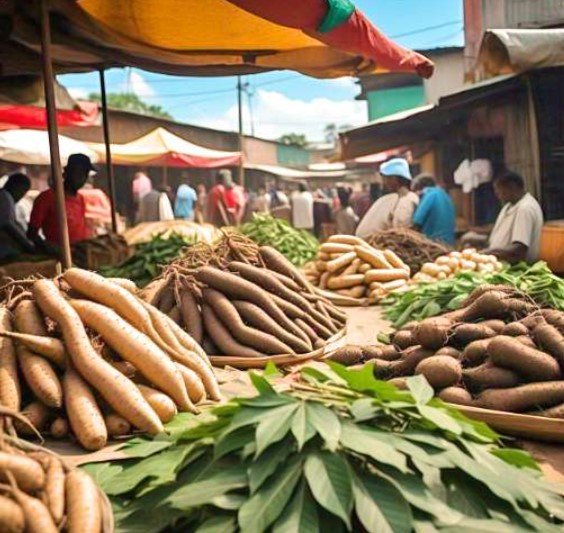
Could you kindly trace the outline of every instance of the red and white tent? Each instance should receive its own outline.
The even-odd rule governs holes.
[[[199,168],[215,168],[227,166],[235,166],[240,163],[242,156],[240,152],[232,152],[216,150],[196,145],[177,136],[165,129],[159,127],[145,135],[128,143],[111,145],[112,160],[114,164],[122,165]],[[105,156],[105,148],[103,144],[91,143],[90,147],[98,154],[102,161]]]

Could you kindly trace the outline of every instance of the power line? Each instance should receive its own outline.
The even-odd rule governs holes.
[[[395,39],[405,37],[422,33],[449,26],[456,24],[459,24],[463,22],[462,20],[455,20],[457,21],[452,21],[432,26],[430,26],[407,32],[390,36],[391,39]]]

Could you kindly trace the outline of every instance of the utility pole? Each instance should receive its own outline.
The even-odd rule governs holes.
[[[244,156],[244,146],[243,123],[242,94],[243,88],[241,76],[237,76],[237,90],[238,112],[238,130],[239,150],[241,153],[241,157],[239,165],[239,183],[241,187],[244,187]]]

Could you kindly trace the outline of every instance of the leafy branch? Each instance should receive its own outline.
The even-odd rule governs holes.
[[[397,390],[393,385],[374,379],[372,365],[351,370],[333,363],[328,367],[303,369],[293,383],[251,374],[258,396],[236,399],[199,415],[179,414],[167,427],[169,434],[155,439],[141,438],[129,441],[124,450],[131,458],[117,463],[92,464],[86,467],[112,499],[119,531],[200,531],[297,532],[364,530],[371,532],[448,531],[558,531],[564,519],[563,490],[540,479],[536,463],[523,451],[500,447],[499,436],[485,425],[468,419],[433,396],[433,391],[422,377],[408,378],[409,391]]]

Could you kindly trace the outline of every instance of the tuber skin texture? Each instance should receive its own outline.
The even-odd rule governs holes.
[[[474,392],[480,392],[485,389],[496,388],[512,388],[518,385],[521,381],[518,374],[511,370],[495,366],[495,365],[488,361],[474,368],[462,370],[463,380],[467,388]]]
[[[529,381],[546,381],[555,380],[560,377],[560,368],[557,361],[551,356],[539,350],[525,346],[513,337],[505,336],[500,335],[491,340],[488,349],[490,359],[495,365],[513,370]]]
[[[423,375],[434,389],[437,390],[452,386],[459,382],[462,376],[462,369],[460,363],[455,359],[447,355],[434,355],[423,360],[416,366],[415,373]]]
[[[556,327],[550,324],[542,324],[535,327],[532,333],[536,343],[555,358],[563,371],[564,371],[564,337]]]
[[[447,344],[453,324],[450,319],[442,317],[435,317],[426,319],[419,323],[413,332],[413,337],[416,343],[426,348],[437,350]]]
[[[435,355],[444,355],[452,357],[456,359],[460,360],[462,356],[462,352],[456,348],[450,346],[446,346],[441,348],[437,351]]]
[[[474,366],[482,364],[488,357],[488,349],[491,339],[480,339],[472,342],[466,346],[462,353],[462,360],[465,365],[470,366]]]
[[[348,366],[354,365],[363,362],[363,352],[361,346],[348,345],[338,348],[326,358],[330,360]]]
[[[483,392],[477,397],[475,405],[483,408],[511,412],[523,412],[532,410],[536,408],[551,407],[560,404],[564,402],[564,381],[531,383],[508,389],[490,389]]]
[[[464,347],[472,341],[486,339],[494,337],[496,334],[495,330],[487,326],[480,324],[460,324],[453,329],[453,343],[458,346]]]
[[[461,387],[455,386],[451,386],[441,390],[438,395],[440,399],[446,402],[455,404],[460,405],[466,405],[470,406],[474,403],[471,395],[468,391]]]
[[[506,324],[500,333],[503,335],[506,335],[515,337],[523,335],[529,335],[529,328],[522,322],[511,322]]]
[[[393,335],[392,340],[392,344],[401,350],[405,349],[412,345],[416,344],[411,331],[403,330],[399,330]]]

